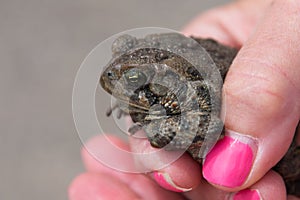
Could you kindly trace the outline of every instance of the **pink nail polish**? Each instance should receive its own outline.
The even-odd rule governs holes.
[[[235,194],[234,195],[232,199],[233,200],[260,200],[262,199],[258,191],[259,190],[253,190],[248,189],[240,191]]]
[[[232,131],[227,131],[226,136],[216,144],[214,148],[209,152],[204,161],[203,168],[203,176],[210,182],[214,184],[232,188],[240,186],[244,183],[248,176],[252,167],[253,162],[254,158],[254,152],[256,152],[257,145],[254,139],[250,137],[236,133]]]
[[[180,187],[174,183],[169,175],[169,174],[166,173],[154,172],[153,175],[154,178],[159,185],[164,188],[171,191],[178,192],[186,192],[191,190],[193,188],[184,188]]]

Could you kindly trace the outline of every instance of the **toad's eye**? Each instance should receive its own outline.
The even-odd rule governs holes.
[[[140,86],[146,83],[147,79],[146,75],[140,70],[136,68],[133,68],[129,70],[125,73],[125,77],[128,83],[128,84],[138,86]]]

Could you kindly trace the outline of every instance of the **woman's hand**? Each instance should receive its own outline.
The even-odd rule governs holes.
[[[206,158],[202,168],[186,154],[181,157],[169,166],[148,175],[140,174],[128,174],[110,169],[98,162],[84,149],[82,154],[87,172],[77,177],[70,186],[69,195],[71,200],[83,199],[191,199],[283,199],[287,198],[284,183],[280,175],[270,169],[279,161],[286,152],[291,142],[300,118],[300,14],[300,2],[295,0],[276,0],[272,3],[267,1],[247,0],[233,2],[226,6],[214,9],[199,16],[183,30],[183,34],[204,37],[211,37],[225,44],[241,48],[229,71],[224,84],[224,102],[223,106],[226,110],[226,137],[218,142]],[[147,140],[143,141],[131,139],[130,146],[136,152],[146,152],[152,149]],[[104,138],[98,137],[91,140],[88,146],[92,148],[100,148]],[[111,136],[112,141],[123,149],[130,149],[129,145]],[[151,163],[147,160],[140,159],[139,162],[151,169]],[[159,163],[164,158],[154,157],[152,162]],[[289,195],[288,199],[298,199]],[[121,155],[113,155],[117,159]]]

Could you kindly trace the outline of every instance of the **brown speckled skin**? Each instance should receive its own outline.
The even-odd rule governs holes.
[[[100,83],[103,88],[118,99],[120,109],[130,115],[135,125],[131,130],[133,133],[137,130],[141,128],[145,131],[152,146],[159,148],[165,147],[168,144],[168,150],[177,149],[185,149],[185,144],[189,141],[193,142],[188,146],[187,151],[194,159],[200,163],[202,162],[202,156],[200,152],[200,147],[205,145],[204,138],[208,138],[218,132],[222,133],[219,139],[223,137],[223,124],[219,117],[220,105],[213,105],[219,109],[216,113],[211,110],[212,104],[210,97],[208,88],[210,87],[218,91],[222,89],[215,86],[207,85],[199,73],[195,70],[191,64],[181,57],[170,52],[152,48],[133,50],[133,47],[146,41],[126,35],[117,39],[112,48],[113,54],[113,58],[103,73],[100,79]],[[280,173],[284,179],[286,184],[288,193],[300,196],[300,146],[297,146],[294,140],[288,152],[284,157],[273,169]],[[220,44],[213,40],[207,39],[193,38],[206,50],[214,62],[220,72],[223,81],[233,60],[237,53],[237,50]],[[128,86],[126,80],[122,78],[125,73],[134,68],[138,68],[142,70],[138,72],[146,77],[152,77],[156,75],[167,80],[164,84],[167,86],[178,88],[177,90],[169,90],[164,86],[152,84],[144,81],[142,85],[134,88],[134,90]],[[168,34],[157,34],[148,38],[156,40],[162,36],[176,39],[173,33]],[[216,92],[215,98],[220,98],[220,102],[222,97]],[[193,99],[197,99],[194,103],[190,103]],[[165,113],[160,113],[162,108]],[[182,48],[189,48],[187,45]],[[191,85],[186,80],[191,81]],[[180,104],[177,102],[181,98]],[[182,121],[185,126],[181,126]],[[207,127],[210,122],[210,128]]]

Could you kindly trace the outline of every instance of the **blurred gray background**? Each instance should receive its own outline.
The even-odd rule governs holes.
[[[154,1],[133,0],[126,1],[92,0],[0,0],[0,89],[1,93],[0,104],[0,154],[1,158],[0,169],[0,199],[4,200],[67,199],[67,191],[68,185],[75,176],[84,170],[81,163],[80,152],[81,144],[76,132],[72,117],[71,100],[73,82],[77,71],[85,56],[99,43],[114,34],[132,28],[148,26],[157,26],[178,30],[196,15],[204,10],[229,1],[227,0],[212,0],[208,1],[194,0],[184,1],[180,0]]]

